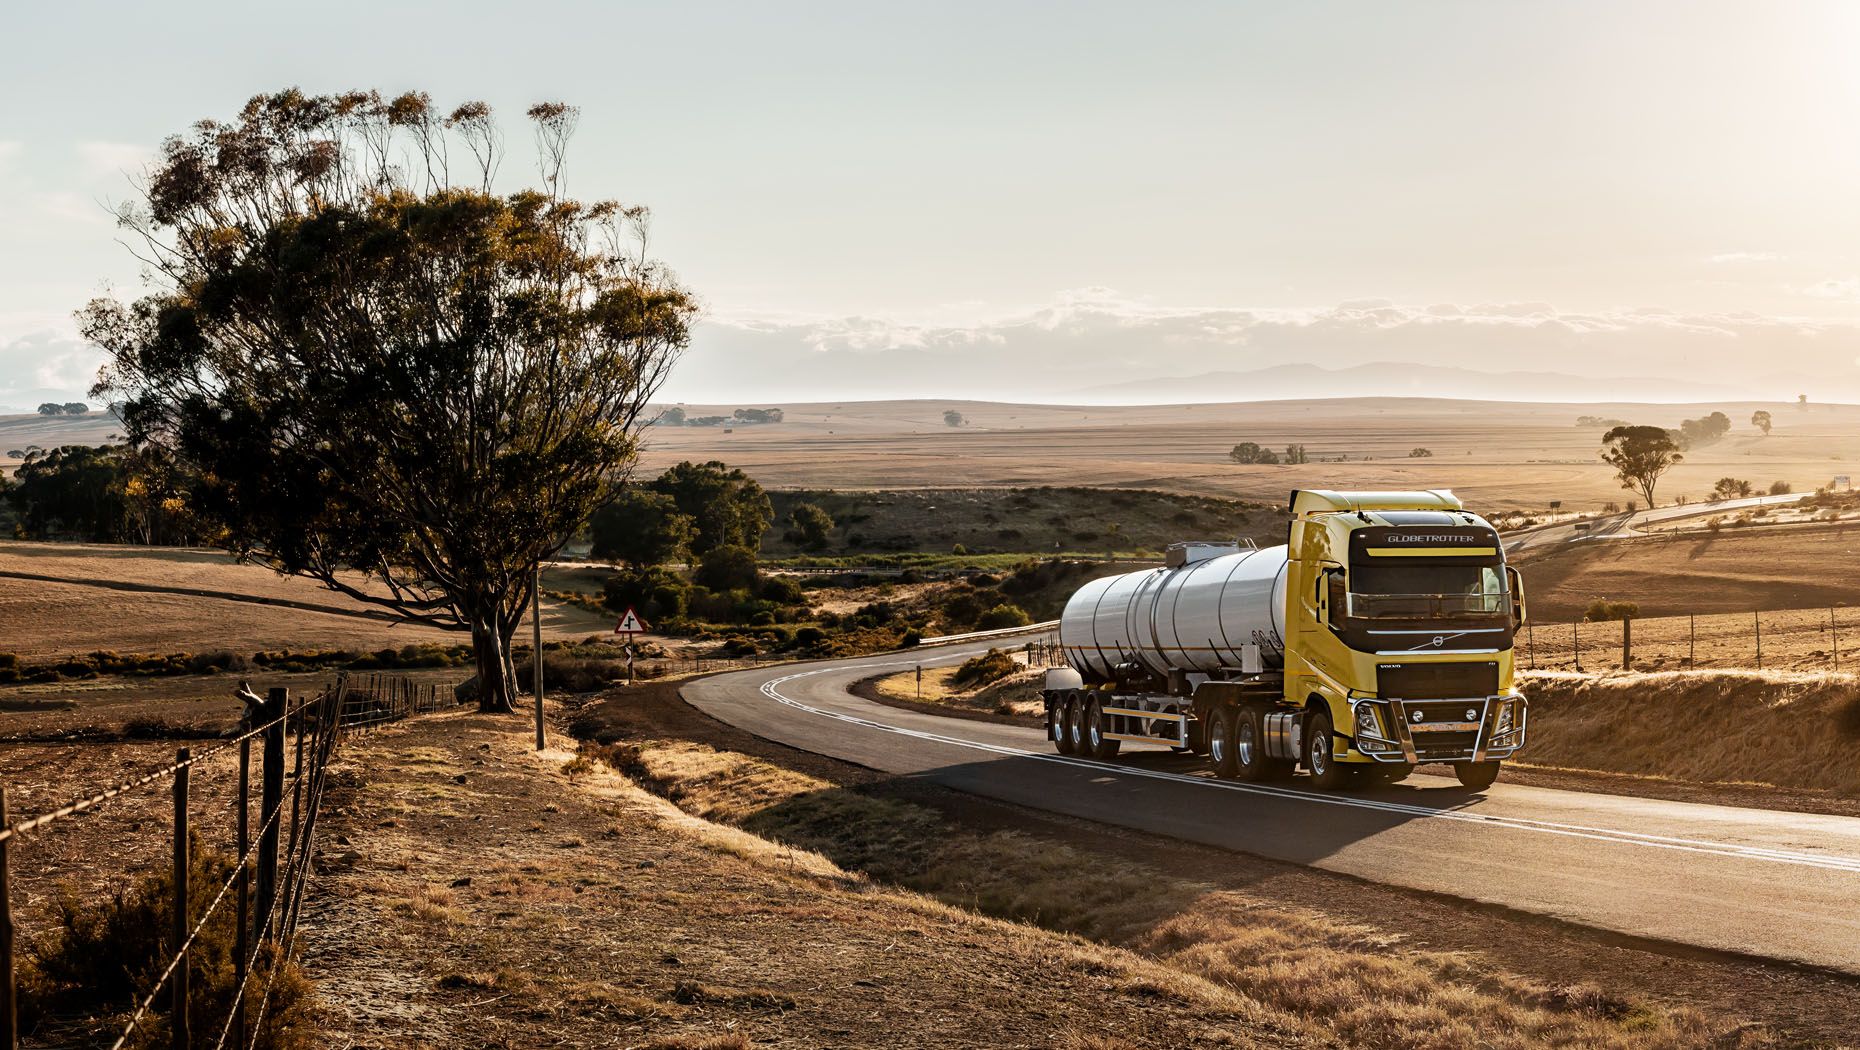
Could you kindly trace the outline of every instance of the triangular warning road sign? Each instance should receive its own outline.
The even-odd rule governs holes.
[[[647,626],[641,617],[639,617],[634,608],[629,607],[624,615],[616,626],[614,633],[619,634],[633,634],[642,633],[647,630]]]

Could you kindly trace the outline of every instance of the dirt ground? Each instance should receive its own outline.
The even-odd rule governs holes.
[[[821,858],[698,821],[563,749],[534,753],[513,719],[458,713],[404,723],[347,747],[323,845],[325,874],[313,882],[305,919],[306,969],[319,989],[329,1045],[366,1047],[698,1046],[700,1037],[741,1037],[757,1045],[808,1047],[1021,1047],[1130,1045],[1092,1041],[1105,1031],[1147,1046],[1310,1046],[1240,996],[1165,971],[1137,956],[970,915],[843,873]]]

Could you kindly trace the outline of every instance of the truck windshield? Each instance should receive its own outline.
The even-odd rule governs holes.
[[[1502,569],[1494,566],[1434,564],[1366,564],[1353,567],[1351,574],[1350,616],[1375,619],[1458,618],[1491,617],[1505,611],[1509,598]]]

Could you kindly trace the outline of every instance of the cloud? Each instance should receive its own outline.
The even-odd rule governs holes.
[[[1800,294],[1817,298],[1849,301],[1860,299],[1860,278],[1847,278],[1828,279],[1795,289]]]
[[[103,361],[102,352],[73,337],[50,331],[40,331],[0,344],[0,411],[28,411],[45,401],[67,402],[85,400]]]
[[[1597,379],[1666,376],[1749,390],[1752,397],[1793,396],[1794,390],[1768,390],[1773,372],[1818,376],[1818,399],[1860,398],[1860,325],[1768,317],[1746,313],[1688,314],[1655,308],[1599,313],[1568,312],[1545,303],[1403,305],[1385,300],[1357,300],[1318,310],[1167,306],[1095,288],[1063,293],[1045,306],[973,325],[922,325],[866,316],[817,319],[712,318],[700,325],[666,395],[686,402],[971,396],[1029,401],[1066,401],[1071,391],[1137,380],[1308,363],[1331,369],[1383,362],[1406,362],[1494,372],[1549,370]]]
[[[8,171],[24,153],[24,144],[17,141],[0,140],[0,174]]]
[[[1770,251],[1728,251],[1716,253],[1706,256],[1705,261],[1714,264],[1725,264],[1778,261],[1783,257],[1778,253]]]
[[[154,152],[146,146],[102,141],[84,141],[76,145],[81,174],[88,179],[116,178],[126,174],[136,175],[154,158]]]

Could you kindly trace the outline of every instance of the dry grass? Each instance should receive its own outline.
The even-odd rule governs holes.
[[[1598,456],[1600,429],[1575,427],[1576,416],[1597,413],[1666,427],[1717,408],[1742,421],[1758,406],[1774,411],[1777,429],[1766,438],[1741,425],[1723,441],[1693,450],[1661,482],[1661,493],[1700,499],[1725,474],[1764,483],[1783,479],[1808,492],[1860,457],[1860,410],[1846,405],[1814,405],[1805,410],[1767,405],[1599,405],[1504,403],[1416,398],[1378,398],[1155,406],[1052,406],[933,401],[852,402],[784,405],[785,421],[780,425],[737,428],[731,435],[712,428],[655,428],[640,469],[646,475],[684,459],[724,459],[771,487],[855,489],[1044,485],[1144,488],[1281,503],[1291,488],[1378,489],[1453,488],[1478,508],[1542,511],[1547,500],[1564,500],[1567,507],[1628,499]],[[1304,442],[1314,457],[1348,454],[1349,462],[1283,466],[1239,466],[1226,461],[1226,450],[1242,439],[1273,446]],[[945,408],[960,410],[971,422],[959,430],[942,425]],[[1416,445],[1434,450],[1432,459],[1408,459]]]
[[[1473,956],[1410,949],[1374,928],[1337,922],[1321,914],[1175,877],[1148,867],[1008,831],[980,834],[959,829],[924,807],[866,795],[752,758],[687,742],[652,741],[607,751],[623,768],[693,813],[726,820],[878,878],[924,892],[952,905],[1138,950],[1166,965],[1173,978],[1152,980],[1142,991],[1165,1004],[1207,981],[1294,1019],[1294,1025],[1325,1043],[1396,1048],[1583,1046],[1588,1047],[1694,1047],[1718,1040],[1729,1046],[1770,1046],[1764,1033],[1708,1022],[1695,1014],[1619,999],[1596,987],[1551,988],[1492,969]]]
[[[1543,623],[1578,618],[1591,600],[1602,597],[1637,602],[1648,617],[1819,608],[1825,621],[1826,608],[1852,602],[1852,584],[1843,574],[1829,571],[1831,566],[1854,563],[1860,552],[1860,526],[1789,528],[1770,532],[1695,534],[1676,538],[1609,540],[1524,549],[1517,561],[1525,576],[1533,615]],[[1856,648],[1860,648],[1860,630],[1855,631]]]
[[[1004,678],[978,687],[958,685],[954,680],[958,668],[943,667],[923,669],[920,689],[916,671],[906,671],[880,678],[871,685],[879,698],[939,705],[958,710],[1017,717],[1037,721],[1045,710],[1039,694],[1043,679],[1044,670],[1023,668]]]
[[[1860,796],[1860,771],[1851,758],[1860,741],[1860,682],[1854,675],[1780,671],[1700,671],[1593,675],[1543,672],[1526,676],[1521,685],[1531,700],[1529,745],[1523,756],[1530,764],[1603,771],[1707,783],[1760,784]],[[1708,731],[1684,732],[1678,727],[1708,727]]]

